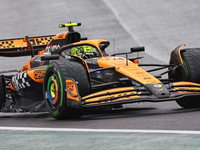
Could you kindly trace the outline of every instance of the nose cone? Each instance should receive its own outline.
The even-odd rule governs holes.
[[[156,84],[146,84],[145,86],[149,92],[153,95],[157,96],[159,98],[165,98],[169,97],[170,94],[168,90],[165,86],[164,84],[160,83]]]

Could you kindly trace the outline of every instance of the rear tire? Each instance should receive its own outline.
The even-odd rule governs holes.
[[[89,88],[90,88],[87,74],[85,69],[82,64],[79,63],[74,61],[66,60],[54,60],[56,61],[51,61],[50,65],[48,66],[45,74],[43,86],[44,96],[46,107],[49,112],[51,116],[57,119],[64,119],[79,118],[82,114],[81,110],[77,109],[67,106],[67,95],[65,91],[66,83],[65,79],[66,80],[67,78],[71,78],[77,82],[78,82],[78,86],[79,94],[82,96],[89,94]]]
[[[6,100],[6,90],[5,83],[5,79],[3,75],[0,75],[0,112],[2,108],[2,107]]]
[[[186,76],[188,77],[188,81],[196,83],[200,83],[200,48],[191,48],[189,49],[185,49],[181,51],[181,54],[183,61],[184,66],[186,70]],[[181,99],[176,101],[181,107],[188,108],[199,108],[200,106],[200,96],[195,96],[193,97],[185,97]],[[178,77],[180,78],[179,79],[183,80],[183,75]],[[180,72],[176,74],[179,74],[180,76]]]

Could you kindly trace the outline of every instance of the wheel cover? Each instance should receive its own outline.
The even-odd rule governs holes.
[[[58,100],[58,85],[57,81],[53,75],[49,77],[47,84],[47,91],[48,99],[51,105],[56,105],[56,104]]]

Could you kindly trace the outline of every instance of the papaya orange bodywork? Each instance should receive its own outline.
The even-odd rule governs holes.
[[[176,87],[173,89],[177,90],[178,93],[195,93],[196,90],[196,93],[199,93],[200,89],[200,87]],[[180,91],[179,92],[179,90],[180,90]]]
[[[66,89],[71,90],[69,91],[75,95],[76,95],[78,96],[73,97],[75,96],[71,96],[67,91],[67,98],[74,100],[79,101],[78,94],[76,86],[73,80],[69,79],[67,79],[66,82]]]
[[[186,45],[182,45],[179,49],[179,57],[182,59],[180,59],[182,64],[183,64],[183,60],[181,54],[181,49]]]
[[[83,97],[83,99],[87,99],[87,98],[91,97],[101,94],[103,94],[101,95],[106,94],[111,92],[115,92],[120,91],[118,92],[125,90],[134,90],[134,88],[132,87],[123,87],[125,88],[120,88],[110,89],[105,91],[101,91],[93,94],[91,94],[88,96]]]
[[[30,78],[36,82],[41,83],[43,83],[45,71],[46,71],[46,68],[42,69],[40,69],[28,70],[27,73]]]
[[[21,72],[23,72],[27,70],[31,69],[31,67],[30,63],[31,63],[33,58],[31,58],[23,67],[20,71]]]
[[[126,58],[120,57],[102,57],[98,59],[98,63],[99,67],[108,67],[115,66],[115,70],[120,73],[125,75],[126,76],[131,78],[143,84],[156,84],[161,82],[152,75],[148,73],[144,70],[137,65],[139,64],[135,64],[131,61],[124,59]]]
[[[172,85],[179,86],[184,86],[182,85],[187,86],[199,86],[200,88],[200,84],[189,82],[175,82],[173,83],[172,84]]]
[[[68,32],[62,32],[58,34],[54,37],[54,41],[55,40],[65,39]]]
[[[23,47],[27,47],[27,42],[22,38],[18,39],[20,38],[16,39],[14,39],[2,40],[0,42],[0,49],[9,48],[13,48],[13,47],[21,49],[19,48]],[[31,44],[31,45],[36,46],[42,45],[46,45],[52,40],[54,36],[44,36],[40,37],[30,37],[29,40]]]
[[[176,82],[171,84],[176,87],[174,87],[175,91],[176,89],[178,93],[194,93],[195,91],[199,92],[200,90],[200,84],[189,82]]]
[[[10,86],[11,90],[17,91],[13,86],[11,82],[10,81]]]
[[[101,91],[93,94],[91,94],[88,96],[83,97],[82,99],[85,99],[85,102],[89,104],[86,105],[91,105],[98,104],[97,101],[102,99],[112,97],[117,97],[115,98],[117,99],[111,101],[114,102],[112,101],[128,100],[126,99],[141,97],[138,95],[134,95],[134,96],[130,94],[135,94],[138,92],[134,91],[134,88],[132,87],[123,87],[121,88],[109,89],[105,91]],[[128,96],[121,98],[117,98],[120,95],[122,95],[125,94]],[[110,94],[108,93],[112,93],[115,92],[118,94]],[[103,100],[101,103],[105,103]],[[110,102],[109,100],[106,102]],[[126,91],[129,90],[129,92]],[[105,95],[106,94],[108,95]],[[102,96],[99,96],[100,95]],[[96,96],[98,97],[95,97]]]

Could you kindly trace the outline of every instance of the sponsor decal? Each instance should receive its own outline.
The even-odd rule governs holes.
[[[138,72],[140,71],[136,72],[136,74],[144,74],[144,72]]]
[[[115,75],[114,74],[113,72],[107,72],[106,75],[111,76]]]
[[[35,79],[43,79],[44,78],[45,70],[36,70],[35,69],[34,74]]]
[[[65,34],[64,33],[60,33],[59,35],[58,33],[58,38],[63,39],[65,38]]]
[[[74,91],[74,85],[75,87],[74,82],[66,81],[66,88],[70,90],[70,91]]]
[[[46,45],[47,44],[52,40],[53,36],[51,37],[47,37],[35,38],[32,39],[31,37],[29,40],[30,41],[32,45]]]
[[[44,54],[51,54],[52,51],[55,51],[59,49],[60,47],[60,45],[49,45],[51,46],[47,46]]]
[[[23,44],[20,43],[23,43],[23,39],[19,39],[17,40],[10,40],[0,41],[0,48],[20,48],[17,50],[26,50],[26,45],[24,48]],[[53,36],[48,36],[46,37],[41,37],[29,38],[29,40],[31,44],[31,45],[35,46],[36,45],[47,45],[53,38]]]
[[[100,98],[99,101],[105,101],[110,102],[110,100],[122,100],[130,98],[132,96],[137,96],[141,95],[141,92],[131,92],[133,93],[122,94],[110,96],[104,98]],[[124,99],[121,99],[122,98]]]
[[[25,80],[27,80],[27,73],[25,72],[21,73],[20,73],[12,77],[12,81],[11,81],[13,86],[17,91],[21,89],[27,88],[31,86],[29,82]]]
[[[153,87],[157,88],[161,88],[163,86],[160,84],[154,84]]]
[[[14,44],[14,40],[10,40],[8,41],[4,41],[0,42],[0,48],[13,48],[14,46],[13,42]]]
[[[153,79],[151,77],[145,77],[144,80],[146,80]]]
[[[66,60],[67,59],[72,57],[71,56],[65,55]]]

